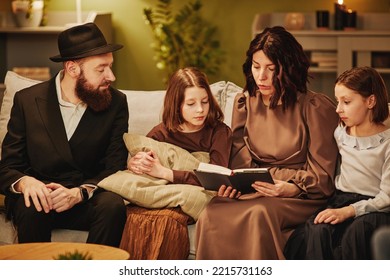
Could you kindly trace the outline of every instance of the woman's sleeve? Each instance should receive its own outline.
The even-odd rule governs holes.
[[[355,217],[356,217],[372,212],[390,212],[390,149],[385,157],[385,161],[382,167],[382,174],[381,183],[379,188],[379,192],[374,198],[366,200],[362,200],[352,204],[355,210]]]
[[[244,93],[240,93],[236,95],[234,102],[232,117],[232,146],[230,162],[230,168],[234,169],[241,168],[245,168],[252,167],[252,158],[244,140],[244,134],[245,126],[247,118],[247,114],[246,101],[247,97]]]
[[[307,140],[307,161],[303,168],[297,171],[292,181],[302,190],[302,196],[311,199],[322,199],[330,196],[335,191],[334,180],[338,157],[338,150],[336,142],[334,138],[334,131],[339,123],[339,118],[335,110],[335,105],[331,99],[322,94],[315,94],[303,107],[303,112],[309,136]]]

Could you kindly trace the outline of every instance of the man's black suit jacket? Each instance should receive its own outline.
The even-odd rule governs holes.
[[[123,135],[128,129],[128,119],[129,115],[126,97],[122,92],[111,88],[112,96],[112,103],[106,111],[97,113],[88,108],[82,117],[79,124],[70,140],[68,142],[56,92],[55,78],[22,90],[16,93],[6,136],[3,142],[2,155],[0,166],[0,189],[2,194],[11,195],[9,188],[16,181],[24,175],[30,175],[44,182],[54,182],[70,187],[78,186],[85,183],[97,184],[103,178],[118,171],[126,168],[127,152],[123,139]]]

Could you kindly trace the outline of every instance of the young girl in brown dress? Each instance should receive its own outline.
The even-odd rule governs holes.
[[[209,152],[210,163],[228,167],[231,145],[231,130],[223,121],[224,114],[212,94],[206,75],[195,68],[189,67],[180,69],[170,78],[165,96],[162,122],[152,129],[147,136],[159,141],[169,143],[180,147],[190,152]],[[135,223],[129,224],[129,219],[135,218],[129,215],[122,241],[121,247],[131,252],[131,257],[137,255],[141,258],[179,259],[188,257],[188,246],[187,223],[191,219],[178,208],[174,214],[169,210],[164,211],[144,209],[143,214],[147,213],[150,229],[147,234],[154,236],[151,240],[160,239],[153,243],[154,248],[148,248],[154,252],[150,254],[139,252],[134,252],[132,244],[138,242],[136,236],[128,236],[128,227],[136,229]],[[165,179],[174,184],[182,184],[201,185],[192,171],[173,170],[166,167],[161,164],[157,155],[152,151],[138,153],[129,159],[127,168],[137,174],[146,174],[158,178]],[[179,217],[181,223],[185,223],[183,234],[169,230],[167,223],[171,223],[171,219],[165,218],[171,214]],[[164,228],[168,229],[160,238],[156,237]],[[184,240],[181,244],[177,240]],[[164,245],[160,247],[159,243]]]

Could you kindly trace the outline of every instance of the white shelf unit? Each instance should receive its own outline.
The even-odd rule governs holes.
[[[333,51],[337,53],[337,67],[333,68],[322,67],[314,67],[310,68],[310,72],[314,76],[313,85],[317,91],[323,92],[333,97],[333,88],[336,77],[346,70],[356,66],[374,66],[372,62],[372,52],[388,52],[390,56],[390,31],[362,31],[358,30],[349,32],[343,31],[293,31],[291,32],[301,44],[306,51]],[[387,84],[387,86],[390,90],[390,64],[387,68],[376,68],[382,75]]]
[[[49,67],[51,75],[55,74],[62,68],[62,64],[50,61],[49,57],[58,54],[57,39],[59,33],[73,25],[75,25],[76,17],[74,12],[48,12],[48,26],[30,28],[28,27],[16,27],[11,15],[5,15],[5,23],[0,29],[0,83],[3,83],[6,72],[14,67]],[[108,42],[112,42],[112,30],[111,13],[103,12],[87,12],[83,14],[83,21],[90,21],[96,23],[104,34]]]
[[[337,53],[337,67],[310,67],[310,73],[314,78],[308,87],[312,90],[325,93],[333,98],[334,82],[338,75],[346,70],[356,66],[370,66],[374,67],[372,56],[373,52],[382,52],[387,54],[390,62],[390,13],[374,14],[360,15],[358,26],[365,29],[358,29],[353,31],[317,30],[313,29],[313,14],[305,14],[307,19],[304,30],[289,30],[300,43],[306,52],[315,52],[328,51]],[[283,25],[283,19],[285,14],[281,13],[269,14],[265,17],[260,15],[261,20],[259,20],[259,15],[256,16],[252,27],[252,35],[262,31],[265,26]],[[390,63],[384,67],[376,68],[381,74],[386,83],[388,90],[390,90]]]

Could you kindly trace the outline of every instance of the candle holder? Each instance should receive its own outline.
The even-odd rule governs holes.
[[[329,11],[325,10],[320,10],[316,11],[316,26],[318,30],[328,30],[329,28]]]
[[[345,14],[344,21],[344,30],[356,30],[357,24],[357,12],[349,9],[348,10]]]
[[[342,4],[336,3],[335,4],[335,30],[343,30],[344,28],[344,20],[346,12],[346,6]]]

